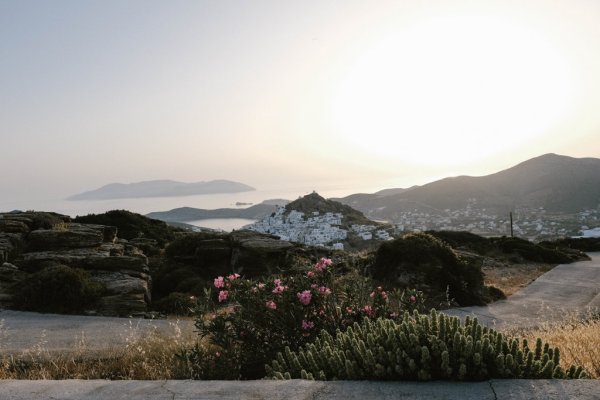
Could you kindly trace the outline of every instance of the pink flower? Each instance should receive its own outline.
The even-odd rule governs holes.
[[[264,283],[260,283],[257,285],[258,289],[264,289],[265,285]]]
[[[219,353],[221,352],[215,352],[215,357],[218,358],[219,358],[221,354]]]
[[[332,294],[331,293],[331,289],[330,289],[326,287],[322,286],[318,288],[318,290],[319,294],[327,296],[326,295]]]
[[[313,278],[315,274],[314,273],[313,271],[308,271],[307,273],[307,277],[309,278]]]
[[[250,292],[254,294],[258,292],[258,291],[257,287],[252,287],[250,290]]]
[[[410,301],[414,303],[415,301],[416,303],[416,298],[413,294],[411,297],[410,295]]]
[[[382,298],[387,299],[388,297],[387,293],[385,291],[381,291],[380,293]]]
[[[302,320],[302,329],[304,330],[308,330],[314,328],[315,325],[314,322],[310,321]]]
[[[327,258],[321,258],[314,267],[315,271],[320,272],[322,271],[332,264],[332,260]]]
[[[240,275],[236,273],[230,275],[229,274],[228,279],[231,281],[235,280],[240,277]]]
[[[272,293],[276,294],[280,294],[284,292],[288,287],[289,286],[283,286],[277,285],[272,291]]]
[[[265,303],[265,304],[267,308],[274,310],[276,310],[277,306],[275,302],[271,300],[270,300]]]
[[[366,314],[371,317],[374,315],[374,312],[371,306],[367,305],[365,305],[362,310]]]
[[[311,288],[313,289],[317,289],[318,285],[315,283],[316,284],[311,284]]]
[[[354,313],[354,311],[352,307],[346,307],[346,309],[347,313],[352,314]]]
[[[223,302],[223,301],[227,300],[228,296],[228,291],[226,290],[221,290],[218,295],[218,300],[219,302]]]
[[[282,283],[281,279],[277,278],[278,279],[274,279],[274,284],[277,286],[281,286],[281,281]]]
[[[306,305],[310,304],[310,303],[312,296],[311,292],[308,290],[306,290],[300,293],[299,291],[297,294],[298,297],[300,302],[304,305]]]
[[[379,287],[378,285],[377,290],[381,292],[382,290],[383,292],[383,289],[380,285]]]
[[[221,276],[220,276],[214,279],[214,286],[217,288],[222,288],[224,285],[224,278]]]
[[[375,295],[375,292],[373,292],[375,291],[371,292],[370,296],[372,299]]]

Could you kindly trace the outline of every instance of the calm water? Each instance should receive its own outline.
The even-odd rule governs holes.
[[[214,229],[220,229],[228,232],[240,229],[244,226],[255,222],[256,221],[251,219],[235,218],[222,218],[218,219],[207,219],[190,221],[186,223],[197,226]]]
[[[333,184],[314,187],[279,188],[259,190],[249,192],[237,193],[202,195],[179,197],[170,197],[84,201],[69,201],[59,198],[42,199],[34,197],[16,200],[7,200],[0,198],[0,211],[23,210],[52,211],[71,216],[86,215],[92,213],[100,213],[117,209],[123,209],[142,214],[158,211],[166,211],[181,207],[190,207],[204,209],[231,208],[244,208],[250,205],[236,206],[236,202],[257,204],[265,200],[274,199],[281,199],[294,200],[315,190],[325,198],[342,197],[361,191]],[[251,224],[254,220],[237,219],[216,219],[196,221],[191,221],[194,225],[229,231],[240,228],[244,225]]]

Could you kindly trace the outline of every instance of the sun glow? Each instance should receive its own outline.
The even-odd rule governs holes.
[[[477,160],[526,143],[543,134],[568,113],[573,90],[569,68],[558,50],[552,47],[534,30],[494,17],[461,17],[432,18],[388,34],[357,59],[341,81],[331,106],[332,124],[340,139],[374,155],[412,162],[451,164]]]

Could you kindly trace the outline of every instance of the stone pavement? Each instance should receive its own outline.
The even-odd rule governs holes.
[[[541,276],[525,288],[506,299],[484,306],[466,307],[443,311],[447,314],[463,317],[467,315],[477,316],[480,322],[497,328],[510,327],[534,327],[547,322],[556,322],[567,318],[592,312],[600,313],[600,253],[588,253],[593,260],[560,265]]]
[[[367,381],[315,382],[298,380],[286,381],[104,381],[98,380],[86,381],[78,380],[56,381],[11,381],[0,381],[0,398],[4,400],[33,400],[37,399],[68,400],[97,400],[101,399],[120,400],[166,400],[217,399],[320,400],[388,399],[475,400],[555,400],[578,399],[585,400],[600,399],[600,381],[586,380],[573,381],[559,380],[498,380],[462,383],[437,381],[425,383],[411,382],[379,382]]]

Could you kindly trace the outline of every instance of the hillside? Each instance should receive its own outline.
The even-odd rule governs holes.
[[[286,205],[286,214],[289,214],[293,210],[301,212],[308,216],[314,212],[319,212],[320,214],[324,214],[328,212],[337,213],[341,213],[343,216],[341,227],[348,228],[353,224],[378,225],[378,223],[369,219],[361,212],[343,203],[330,199],[322,198],[318,193],[314,192],[302,197]]]
[[[98,200],[132,198],[161,197],[174,197],[207,194],[226,193],[236,193],[256,190],[253,187],[237,182],[225,180],[216,180],[205,182],[186,183],[169,180],[154,180],[127,184],[117,183],[108,184],[100,188],[71,196],[66,200]]]
[[[390,189],[372,194],[352,195],[338,200],[359,210],[370,216],[382,219],[393,219],[393,215],[403,211],[410,210],[433,212],[448,209],[453,210],[466,207],[469,202],[476,203],[479,208],[486,208],[498,213],[505,213],[516,208],[537,208],[544,207],[548,212],[571,213],[598,206],[600,202],[600,158],[575,158],[553,154],[547,154],[523,162],[513,167],[494,174],[479,177],[463,176],[446,178],[421,186],[417,186],[407,189]]]
[[[153,212],[146,215],[149,218],[170,222],[185,222],[203,219],[220,218],[235,218],[258,219],[264,218],[274,212],[278,205],[284,205],[289,202],[286,200],[267,200],[263,202],[246,208],[223,208],[210,210],[187,207],[176,208],[168,211],[158,212]]]

